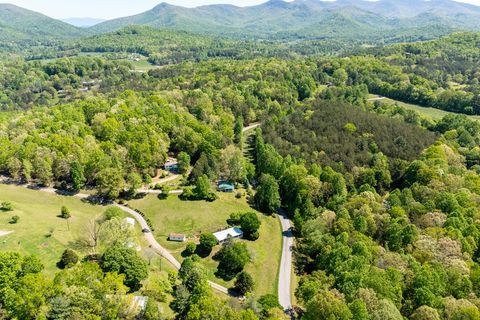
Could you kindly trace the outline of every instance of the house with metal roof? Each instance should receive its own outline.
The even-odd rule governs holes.
[[[213,233],[213,234],[220,244],[221,243],[222,243],[229,239],[240,238],[244,237],[243,236],[243,232],[240,228],[236,227],[220,231]]]

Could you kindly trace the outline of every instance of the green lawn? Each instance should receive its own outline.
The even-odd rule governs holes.
[[[434,120],[438,120],[449,114],[455,114],[455,113],[429,107],[424,107],[417,105],[406,103],[388,98],[382,99],[377,101],[387,104],[397,104],[403,108],[415,111],[422,115],[426,117]],[[480,116],[473,116],[469,115],[467,117],[473,120],[480,120]],[[371,94],[368,98],[377,98],[380,96]]]
[[[26,254],[36,254],[42,260],[48,273],[52,274],[57,270],[56,265],[63,251],[68,247],[74,247],[73,242],[86,232],[89,221],[98,217],[104,212],[107,207],[85,203],[78,198],[58,195],[11,185],[0,184],[0,202],[7,201],[12,202],[14,210],[9,212],[0,211],[0,231],[12,231],[14,232],[0,238],[0,251],[16,251]],[[67,226],[67,221],[58,217],[62,206],[67,206],[70,210],[72,215]],[[147,247],[138,224],[135,237],[137,243],[143,247]],[[21,218],[17,224],[9,224],[10,218],[16,214]]]
[[[219,199],[213,202],[199,201],[182,201],[177,196],[171,195],[165,200],[160,200],[154,195],[149,195],[142,199],[130,201],[129,205],[144,212],[151,220],[154,226],[156,239],[181,261],[183,259],[181,253],[185,247],[185,243],[167,242],[168,233],[185,233],[189,237],[196,239],[203,232],[214,232],[227,227],[226,219],[234,212],[244,212],[253,210],[244,199],[236,199],[234,194],[219,194]],[[252,262],[245,269],[252,274],[256,283],[256,291],[257,295],[268,293],[276,293],[278,272],[281,253],[281,237],[280,224],[277,218],[264,216],[258,213],[262,221],[262,226],[260,232],[260,238],[254,242],[242,240],[246,243],[252,255]],[[212,259],[213,252],[210,257],[202,260],[209,270],[209,278],[228,287],[233,285],[233,281],[226,282],[214,276],[218,263]],[[219,249],[218,245],[215,250]]]

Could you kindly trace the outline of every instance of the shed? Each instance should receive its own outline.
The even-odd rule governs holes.
[[[213,233],[214,237],[215,236],[219,243],[225,242],[227,239],[232,238],[242,238],[243,236],[243,232],[240,228],[236,227],[234,227],[232,228]]]
[[[177,159],[173,158],[168,158],[164,165],[164,169],[167,171],[174,172],[178,172],[178,170],[179,168]]]
[[[235,191],[235,187],[233,183],[232,182],[224,181],[219,181],[217,187],[218,191],[225,192],[233,192]]]
[[[187,240],[186,235],[182,234],[170,233],[169,236],[169,241],[184,242]]]

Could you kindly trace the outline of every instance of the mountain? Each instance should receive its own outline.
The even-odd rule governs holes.
[[[46,16],[42,14],[25,9],[9,4],[0,4],[0,40],[4,41],[35,40],[45,40],[53,38],[58,39],[62,39],[85,35],[86,31],[66,23]]]
[[[398,31],[406,37],[418,37],[441,34],[455,30],[480,30],[480,7],[448,0],[381,0],[377,1],[349,0],[326,1],[314,0],[296,0],[289,2],[278,0],[271,0],[260,5],[248,7],[238,7],[231,5],[210,5],[193,8],[187,8],[161,3],[149,11],[136,15],[104,22],[90,28],[95,33],[114,31],[133,24],[146,25],[152,27],[231,36],[266,38],[278,37],[285,38],[319,38],[345,36],[364,38],[374,37],[383,38],[393,37]]]
[[[103,19],[95,18],[83,17],[72,17],[70,18],[62,19],[62,21],[74,26],[84,28],[91,27],[98,24],[103,22],[107,20]]]

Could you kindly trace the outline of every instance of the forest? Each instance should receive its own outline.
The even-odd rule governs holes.
[[[459,32],[436,40],[348,50],[327,55],[337,44],[320,40],[296,44],[219,38],[134,26],[80,40],[66,39],[54,45],[63,48],[58,55],[48,46],[35,47],[25,58],[6,53],[0,64],[0,173],[14,183],[26,183],[76,193],[87,190],[102,200],[123,203],[136,198],[139,187],[149,185],[170,156],[178,157],[184,192],[179,201],[217,201],[212,185],[226,179],[244,192],[249,205],[267,217],[283,211],[293,222],[296,301],[290,313],[298,319],[395,320],[480,319],[480,123],[466,115],[480,115],[480,34]],[[148,302],[142,315],[126,308],[137,292],[169,305],[176,319],[194,320],[199,319],[278,320],[289,319],[273,295],[256,296],[249,293],[253,286],[250,276],[241,271],[250,258],[246,246],[229,241],[214,255],[222,268],[237,277],[235,287],[247,296],[241,301],[223,299],[209,287],[208,271],[202,261],[202,248],[211,252],[217,240],[203,233],[196,248],[192,243],[178,273],[172,272],[150,291],[144,282],[148,275],[147,262],[132,249],[114,242],[97,253],[80,258],[66,250],[58,271],[48,274],[36,256],[0,250],[0,319],[167,319],[156,303]],[[371,96],[370,94],[453,112],[438,120]],[[243,224],[248,240],[258,238],[259,221],[253,213],[231,215],[229,225]],[[140,56],[151,64],[151,69],[138,71],[134,59]],[[259,125],[249,137],[244,136],[244,128],[255,123]],[[8,201],[1,203],[0,216],[12,211]],[[102,223],[113,218],[105,212]],[[69,211],[61,212],[68,224]],[[231,262],[240,256],[239,267]]]

